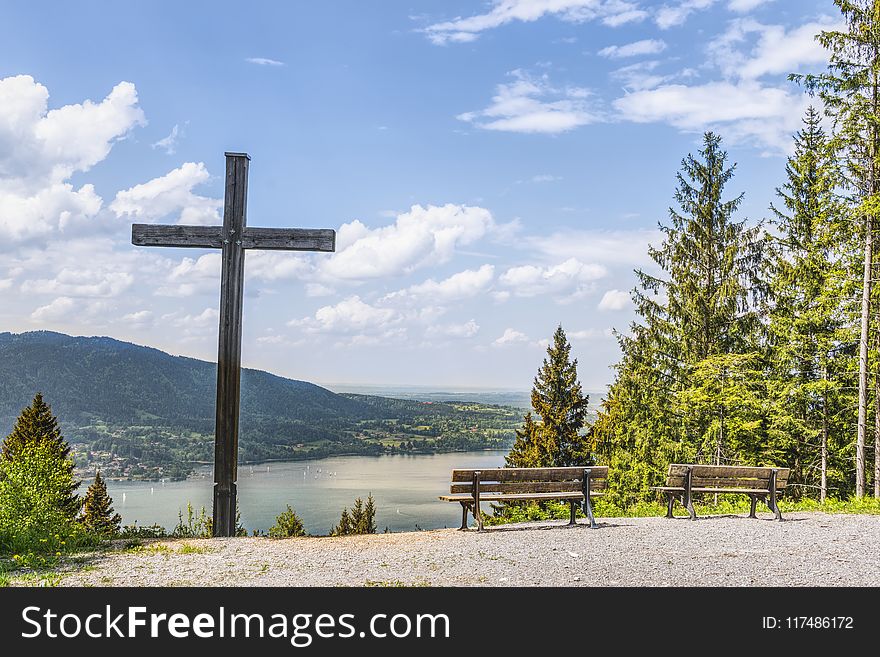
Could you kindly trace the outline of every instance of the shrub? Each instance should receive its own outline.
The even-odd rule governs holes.
[[[375,522],[375,508],[374,501],[370,493],[365,504],[361,498],[357,498],[351,509],[343,509],[339,523],[331,532],[332,536],[345,535],[372,534],[377,533],[377,528]]]
[[[287,505],[286,510],[277,517],[274,525],[268,531],[269,538],[284,538],[302,536],[306,535],[304,528],[303,522],[290,505]]]

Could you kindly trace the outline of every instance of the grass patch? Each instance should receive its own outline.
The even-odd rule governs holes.
[[[865,497],[860,499],[852,498],[843,500],[828,498],[824,503],[811,499],[804,499],[795,501],[780,499],[779,504],[781,513],[800,512],[820,512],[836,514],[861,514],[880,515],[880,499]],[[484,525],[495,525],[534,521],[569,519],[570,504],[549,502],[542,505],[531,503],[521,506],[504,508],[499,515],[484,515]],[[667,507],[665,502],[653,501],[643,501],[627,507],[621,507],[602,499],[593,501],[593,512],[596,517],[612,518],[617,517],[665,517]],[[750,509],[750,497],[743,495],[725,495],[721,494],[716,505],[709,494],[702,500],[695,500],[694,507],[698,516],[748,514]],[[687,517],[687,511],[676,501],[673,514],[678,517]],[[766,505],[759,501],[757,508],[758,513],[771,513]],[[585,517],[578,506],[577,518]]]
[[[177,554],[204,554],[215,551],[212,547],[194,545],[189,543],[185,543],[177,549]]]

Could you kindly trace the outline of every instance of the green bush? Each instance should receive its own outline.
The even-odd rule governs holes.
[[[378,531],[375,522],[375,508],[374,501],[370,493],[365,504],[361,498],[357,498],[351,509],[343,509],[339,523],[331,532],[331,536],[347,535],[370,534],[374,534]]]
[[[207,514],[205,507],[201,507],[197,515],[191,503],[187,502],[187,517],[185,522],[182,511],[179,510],[179,519],[178,523],[171,532],[170,536],[176,538],[210,538],[213,534],[213,518]]]
[[[287,505],[286,510],[277,517],[274,525],[268,531],[269,538],[283,538],[305,536],[306,534],[302,520],[296,513],[290,505]]]
[[[0,552],[19,554],[58,554],[81,546],[95,543],[95,538],[76,521],[70,499],[70,487],[72,479],[72,463],[61,455],[55,447],[47,443],[34,443],[18,452],[14,459],[0,458]]]

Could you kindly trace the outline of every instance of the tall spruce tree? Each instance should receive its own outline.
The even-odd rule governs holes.
[[[72,520],[80,510],[81,502],[76,493],[80,483],[73,478],[74,463],[70,458],[70,447],[61,433],[57,418],[52,414],[50,406],[44,401],[41,393],[37,393],[30,406],[23,409],[14,424],[13,429],[0,446],[0,459],[11,461],[20,460],[25,453],[37,446],[41,446],[58,457],[59,462],[66,463],[67,476],[64,485],[66,501],[63,506]]]
[[[855,291],[849,268],[852,250],[851,229],[842,214],[836,191],[840,180],[835,155],[822,128],[820,114],[811,106],[804,117],[804,126],[794,137],[795,149],[786,166],[787,182],[776,191],[782,206],[771,205],[773,230],[767,266],[770,289],[767,351],[770,363],[768,390],[771,401],[770,438],[782,453],[782,461],[791,468],[792,495],[802,494],[805,488],[819,488],[821,501],[828,495],[830,475],[833,489],[845,489],[842,463],[846,426],[846,409],[850,402],[846,380],[848,362],[841,357],[841,348],[854,340],[847,305]]]
[[[88,488],[83,502],[80,520],[87,531],[101,536],[110,537],[115,536],[120,530],[121,516],[113,511],[112,500],[108,493],[106,485],[99,471],[97,471],[93,482]]]
[[[525,415],[523,428],[516,431],[516,440],[505,460],[508,467],[544,467],[586,465],[590,463],[589,440],[581,433],[586,427],[588,396],[583,394],[577,375],[577,359],[571,361],[571,347],[561,326],[554,331],[553,342],[547,347],[547,355],[535,379],[531,395],[531,402],[534,412],[540,419],[540,423],[536,423],[531,411]]]
[[[733,217],[744,195],[724,199],[725,187],[734,175],[735,165],[729,165],[719,136],[707,131],[698,157],[690,155],[683,159],[674,197],[679,209],[669,208],[670,224],[659,226],[665,237],[661,247],[649,247],[649,254],[661,271],[657,274],[636,270],[639,285],[632,294],[641,321],[633,324],[629,335],[619,336],[623,357],[594,429],[597,450],[612,467],[611,480],[631,500],[660,478],[671,457],[716,463],[722,453],[729,462],[749,458],[735,449],[725,451],[723,425],[726,406],[721,378],[729,368],[718,366],[725,356],[754,353],[761,324],[757,304],[764,292],[760,268],[763,244],[760,228]],[[704,378],[713,371],[719,379],[713,389]],[[687,403],[702,394],[699,413]]]
[[[826,113],[833,119],[834,131],[832,142],[844,163],[845,180],[851,193],[851,214],[860,227],[863,247],[862,287],[859,338],[858,412],[855,458],[855,493],[858,498],[864,496],[866,477],[866,450],[868,403],[868,386],[872,274],[875,256],[873,235],[880,205],[880,0],[834,0],[845,20],[845,29],[822,31],[816,38],[829,52],[829,67],[827,73],[819,75],[791,75],[792,79],[804,82],[809,90],[818,93],[825,105]],[[875,483],[875,494],[880,496],[880,484]]]

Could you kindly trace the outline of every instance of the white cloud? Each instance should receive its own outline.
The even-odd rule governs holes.
[[[491,11],[487,13],[433,24],[422,30],[434,44],[462,43],[475,41],[482,32],[516,21],[533,22],[547,15],[554,15],[566,22],[579,23],[600,19],[608,25],[615,26],[643,19],[648,14],[638,9],[637,3],[624,0],[494,0],[494,5]]]
[[[562,180],[562,177],[548,174],[539,174],[541,175],[536,175],[531,178],[529,182],[536,183],[554,182]]]
[[[66,297],[58,297],[48,304],[37,308],[31,315],[32,320],[43,322],[46,321],[55,321],[67,318],[74,310],[76,303],[73,299]]]
[[[178,124],[175,124],[169,134],[165,137],[150,145],[153,149],[160,148],[167,154],[171,155],[175,153],[179,137],[181,133]]]
[[[634,91],[654,88],[665,82],[672,81],[676,76],[670,75],[662,75],[654,72],[661,63],[657,60],[647,60],[628,65],[615,70],[610,73],[611,77],[619,80],[624,84],[627,91]]]
[[[54,278],[44,278],[25,281],[20,288],[24,294],[32,294],[61,295],[65,297],[114,297],[119,295],[130,287],[134,281],[134,276],[130,273],[104,267],[90,267],[84,264],[77,267],[68,267],[61,269]]]
[[[110,207],[118,217],[127,216],[146,222],[155,221],[174,214],[179,224],[220,225],[220,214],[222,200],[197,195],[192,192],[193,188],[208,181],[211,177],[203,163],[187,162],[166,174],[126,190],[119,191]]]
[[[478,333],[480,328],[474,319],[461,324],[453,324],[435,325],[429,326],[426,332],[426,337],[442,337],[464,339],[473,337]]]
[[[820,67],[827,63],[828,53],[814,37],[823,30],[839,29],[844,26],[829,19],[808,23],[788,30],[782,25],[766,25],[747,18],[732,21],[727,30],[712,41],[707,51],[726,77],[753,80],[769,74],[786,74]],[[748,54],[737,48],[753,35],[757,35],[757,41]]]
[[[663,85],[654,89],[636,91],[616,100],[614,104],[624,118],[639,123],[664,122],[682,130],[696,132],[712,129],[721,131],[729,142],[752,142],[784,153],[790,146],[790,136],[798,127],[804,111],[810,99],[794,90],[765,86],[757,82],[745,80],[736,82],[717,81],[691,86],[679,84]]]
[[[592,328],[578,331],[567,332],[567,337],[572,340],[588,340],[601,339],[613,337],[613,331],[611,328],[601,329]]]
[[[530,253],[542,254],[546,259],[575,258],[607,265],[623,265],[628,268],[649,266],[653,262],[647,254],[649,245],[662,243],[663,235],[659,230],[638,229],[622,231],[590,230],[572,230],[558,231],[550,234],[527,237],[521,243]]]
[[[612,289],[605,292],[598,305],[597,309],[601,311],[618,311],[627,308],[630,304],[630,296],[627,292],[615,289]]]
[[[151,325],[153,317],[153,312],[148,310],[142,310],[129,313],[122,316],[120,321],[127,324],[142,327]]]
[[[486,264],[482,266],[477,270],[464,270],[438,282],[433,279],[429,279],[423,282],[385,296],[382,301],[410,300],[415,301],[426,299],[434,303],[444,303],[473,297],[486,291],[494,279],[494,266]]]
[[[775,0],[730,0],[727,6],[730,11],[741,13],[746,13],[760,6],[768,4]]]
[[[546,267],[531,265],[525,265],[510,268],[499,277],[499,282],[510,289],[515,296],[524,297],[532,297],[540,295],[551,295],[561,300],[570,300],[594,289],[595,281],[607,275],[606,267],[598,264],[587,264],[573,257],[559,264]]]
[[[692,13],[711,7],[718,0],[683,0],[674,5],[665,5],[658,10],[655,15],[655,23],[663,30],[683,24]]]
[[[660,53],[666,49],[667,45],[663,40],[655,39],[646,39],[619,46],[615,45],[606,47],[597,52],[599,55],[607,58],[616,59]]]
[[[491,213],[485,208],[449,204],[442,206],[414,206],[406,213],[399,215],[393,224],[371,230],[358,220],[342,225],[337,234],[337,252],[328,258],[318,259],[317,271],[321,277],[338,280],[358,280],[396,276],[404,274],[426,266],[442,264],[449,261],[460,247],[474,243],[496,229]]]
[[[529,338],[523,333],[512,328],[507,328],[502,335],[491,344],[496,347],[502,347],[509,346],[514,344],[528,342]]]
[[[195,258],[185,257],[171,267],[164,284],[158,287],[155,292],[156,296],[187,297],[197,294],[214,293],[219,289],[221,266],[221,254],[217,252],[211,252]]]
[[[137,91],[132,83],[120,82],[99,104],[88,101],[48,110],[49,91],[30,76],[22,75],[0,79],[0,242],[4,250],[16,243],[47,237],[54,232],[69,232],[92,225],[103,203],[90,183],[76,189],[67,181],[74,173],[87,171],[107,156],[116,141],[127,136],[134,127],[145,123],[143,113],[137,105]]]
[[[536,78],[520,70],[514,70],[508,74],[514,78],[513,82],[498,85],[490,106],[482,110],[460,114],[457,118],[483,129],[510,132],[555,134],[565,132],[574,128],[601,120],[600,114],[593,108],[588,100],[591,94],[587,89],[576,87],[559,89],[552,87],[546,74]]]
[[[333,305],[324,306],[318,309],[312,317],[292,320],[287,325],[299,329],[305,333],[315,335],[334,335],[344,340],[339,344],[357,345],[376,344],[389,339],[402,340],[406,335],[406,329],[403,325],[404,316],[392,309],[374,306],[363,301],[356,295],[347,298]]]
[[[276,67],[283,66],[286,64],[281,61],[273,59],[260,57],[253,57],[249,58],[245,58],[245,62],[261,66],[267,66]]]

